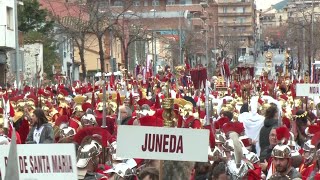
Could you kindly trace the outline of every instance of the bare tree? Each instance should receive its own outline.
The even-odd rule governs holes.
[[[49,6],[49,10],[59,27],[60,32],[66,34],[73,39],[78,48],[80,57],[83,75],[84,79],[86,76],[86,71],[84,51],[88,48],[86,44],[88,38],[92,38],[92,35],[96,36],[98,42],[100,66],[101,72],[105,72],[105,60],[110,57],[105,57],[104,43],[103,42],[104,38],[114,27],[118,22],[125,12],[130,8],[132,4],[132,0],[125,1],[123,8],[115,8],[110,4],[106,1],[100,0],[92,1],[85,3],[78,1],[71,3],[61,3],[58,10],[56,6],[56,1],[45,0]],[[63,7],[64,10],[59,9]]]
[[[319,22],[319,18],[312,17],[312,11],[311,6],[301,5],[303,6],[298,6],[296,10],[293,14],[288,20],[288,29],[287,38],[288,44],[290,48],[297,51],[292,51],[293,54],[297,54],[299,60],[299,64],[302,64],[301,60],[307,58],[308,63],[308,67],[309,73],[311,70],[311,64],[316,58],[320,48],[319,36],[320,35]],[[300,68],[299,71],[300,74]]]
[[[195,56],[198,55],[204,56],[205,54],[205,38],[203,33],[190,29],[184,29],[180,36],[180,38],[178,35],[172,34],[171,39],[170,36],[163,40],[167,45],[168,43],[168,48],[166,48],[167,51],[171,51],[172,54],[170,58],[173,62],[173,66],[178,66],[180,63],[180,47],[181,49],[181,56],[184,55],[185,59],[193,61],[195,64],[194,60],[197,60]]]
[[[236,31],[230,28],[224,28],[224,30],[222,34],[221,32],[222,37],[220,38],[219,39],[218,44],[218,48],[222,50],[224,58],[225,57],[230,55],[234,57],[236,55],[237,55],[239,48],[245,44],[245,43],[241,38],[241,31]]]
[[[82,71],[82,78],[85,79],[87,75],[87,71],[85,61],[85,49],[89,47],[87,40],[91,37],[88,30],[89,26],[89,21],[88,23],[89,18],[88,14],[84,6],[78,2],[72,3],[68,3],[46,0],[46,4],[44,5],[50,13],[51,18],[55,21],[56,27],[56,35],[62,34],[72,38],[75,44],[78,49]]]
[[[151,37],[151,33],[152,33],[149,29],[149,24],[144,21],[143,20],[139,15],[132,12],[127,12],[125,15],[124,13],[122,17],[113,27],[114,36],[120,40],[123,54],[124,63],[125,65],[125,69],[129,69],[129,52],[130,48],[129,48],[133,43],[138,42],[144,42],[144,43],[148,42],[152,39]],[[144,64],[144,59],[140,59],[138,64]]]

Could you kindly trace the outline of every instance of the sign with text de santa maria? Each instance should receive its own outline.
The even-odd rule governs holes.
[[[73,144],[18,144],[17,147],[18,164],[19,180],[77,180],[77,173],[75,149],[75,145]],[[0,168],[2,176],[4,178],[7,163],[10,146],[8,145],[2,145],[0,152]]]
[[[320,96],[320,84],[296,84],[296,96]]]
[[[125,158],[131,158],[152,159],[165,160],[186,161],[207,162],[208,160],[209,130],[197,129],[169,128],[157,127],[135,126],[127,126],[123,125],[118,127],[117,144],[117,149],[116,153],[118,157]]]

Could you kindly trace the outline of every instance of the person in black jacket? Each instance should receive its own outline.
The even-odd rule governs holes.
[[[270,144],[268,139],[267,137],[269,136],[270,132],[273,127],[278,125],[278,109],[276,105],[272,103],[271,104],[271,105],[266,111],[265,115],[264,126],[261,128],[259,138],[259,143],[261,150],[261,152],[265,150]]]

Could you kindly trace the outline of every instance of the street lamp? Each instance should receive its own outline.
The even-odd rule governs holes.
[[[153,29],[152,36],[152,45],[153,61],[153,69],[154,73],[152,74],[156,74],[156,66],[157,62],[156,57],[156,39],[154,34],[155,30],[154,32],[155,29]],[[153,25],[155,25],[155,16],[156,10],[154,5],[154,9],[151,9],[150,12],[153,12]]]
[[[202,32],[205,33],[205,50],[206,48],[205,52],[206,50],[205,56],[206,54],[206,64],[207,68],[209,64],[208,53],[208,39],[207,35],[208,33],[208,29],[205,27],[206,28],[202,29]]]
[[[209,28],[208,30],[208,26],[206,22],[207,18],[206,13],[207,15],[207,11],[203,11],[204,15],[202,17],[201,15],[201,20],[202,18],[204,24],[204,28],[205,29],[201,30],[205,32],[205,41],[206,57],[206,64],[207,62],[206,66],[208,67],[207,75],[209,73],[209,69],[210,69],[209,65],[208,50],[208,36],[207,36]],[[206,7],[204,4],[203,8],[205,9]]]
[[[36,74],[35,72],[36,76],[36,84],[35,84],[37,88],[39,87],[38,84],[38,59],[39,53],[38,53],[33,56],[35,56],[36,64]]]

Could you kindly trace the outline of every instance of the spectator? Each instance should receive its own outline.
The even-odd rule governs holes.
[[[37,108],[34,112],[32,116],[32,123],[31,121],[32,127],[27,137],[26,143],[29,144],[39,144],[54,143],[54,137],[53,128],[49,122],[48,124],[48,120],[45,115],[43,110],[39,108]]]
[[[144,168],[140,174],[140,180],[159,180],[159,173],[158,169],[157,169],[154,167],[147,167],[145,168]]]
[[[226,167],[227,165],[225,163],[221,162],[216,166],[214,167],[212,171],[211,178],[213,180],[225,180],[229,179],[227,175]]]
[[[276,105],[272,103],[271,104],[271,105],[266,111],[265,115],[264,126],[261,128],[259,138],[259,145],[260,143],[261,152],[265,150],[270,144],[268,139],[264,137],[268,137],[269,136],[271,130],[273,127],[278,125],[278,118],[277,120],[278,113],[278,109]]]
[[[120,125],[128,125],[128,120],[129,122],[132,116],[132,109],[131,111],[130,107],[126,106],[120,106],[119,110],[120,112],[120,119],[121,121],[117,123],[120,123]]]
[[[267,174],[267,170],[270,165],[271,161],[271,159],[270,159],[273,148],[277,145],[276,130],[277,126],[273,126],[275,127],[272,127],[271,132],[270,130],[268,141],[269,139],[269,146],[262,151],[260,155],[261,168],[264,173]]]

